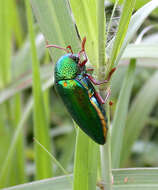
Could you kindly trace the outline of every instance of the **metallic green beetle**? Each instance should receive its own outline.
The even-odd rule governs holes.
[[[55,45],[47,45],[47,47],[53,47],[65,50],[67,54],[61,57],[57,62],[55,66],[55,87],[57,91],[65,105],[68,111],[74,120],[83,131],[96,142],[103,145],[106,142],[107,130],[108,129],[107,124],[106,114],[102,104],[104,104],[106,100],[103,100],[97,92],[92,84],[98,85],[103,83],[108,82],[113,72],[113,70],[110,72],[107,80],[100,82],[96,82],[94,78],[90,75],[87,72],[85,65],[87,61],[87,57],[85,51],[85,46],[86,38],[84,38],[82,42],[82,47],[81,51],[77,54],[73,54],[71,46],[67,46],[67,48],[63,48]],[[83,54],[85,59],[81,63],[81,54]],[[110,93],[107,93],[107,99]]]

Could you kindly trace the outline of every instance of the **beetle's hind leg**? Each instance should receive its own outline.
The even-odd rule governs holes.
[[[95,95],[97,99],[99,102],[99,103],[104,104],[105,104],[109,97],[110,97],[111,93],[111,89],[109,88],[108,87],[107,92],[105,99],[104,100],[98,92],[95,92]]]

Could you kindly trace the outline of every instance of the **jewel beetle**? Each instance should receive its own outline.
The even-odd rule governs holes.
[[[86,64],[88,60],[85,51],[85,45],[86,39],[84,36],[82,43],[81,51],[78,52],[78,54],[74,54],[70,45],[64,48],[54,45],[48,45],[45,47],[53,47],[64,50],[68,53],[62,56],[55,65],[54,75],[55,77],[55,87],[63,102],[73,119],[83,131],[97,143],[102,145],[106,143],[107,130],[108,130],[106,114],[105,110],[103,107],[103,105],[110,94],[110,91],[108,92],[105,101],[99,94],[95,89],[93,85],[99,85],[106,82],[110,80],[111,76],[115,69],[112,69],[108,76],[107,80],[101,82],[97,82],[91,75],[87,73],[88,69],[86,71]],[[81,62],[81,56],[85,58]]]

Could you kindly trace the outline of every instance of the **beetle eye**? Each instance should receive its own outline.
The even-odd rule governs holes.
[[[71,60],[72,58],[77,64],[79,61],[79,57],[72,55],[70,55]]]

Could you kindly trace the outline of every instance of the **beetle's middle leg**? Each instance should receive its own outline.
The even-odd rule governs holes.
[[[108,81],[109,80],[99,81],[95,81],[97,80],[93,78],[90,74],[86,73],[85,76],[87,76],[91,82],[95,85],[100,85],[104,83],[107,83]]]
[[[117,68],[113,68],[109,73],[107,79],[107,80],[100,81],[96,81],[90,74],[86,73],[85,76],[87,76],[94,85],[100,85],[104,83],[108,83],[111,78],[112,75],[116,69]]]
[[[111,89],[109,88],[108,87],[107,92],[105,99],[104,100],[98,92],[95,92],[95,95],[100,103],[103,104],[105,104],[109,97],[110,97],[111,93]]]

